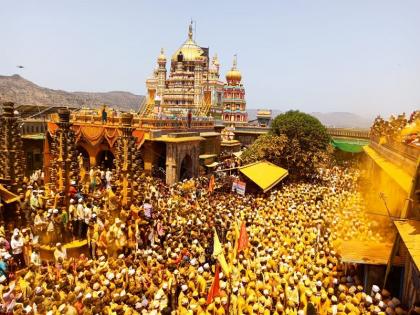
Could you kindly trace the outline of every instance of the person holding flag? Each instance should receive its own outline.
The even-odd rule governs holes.
[[[212,174],[210,178],[208,188],[208,192],[211,193],[214,191],[215,185],[215,178],[213,174]]]
[[[249,239],[247,234],[246,227],[244,222],[242,222],[238,240],[238,244],[237,251],[239,253],[244,250],[249,246]]]
[[[215,270],[215,274],[214,279],[208,293],[206,304],[211,304],[214,299],[220,294],[220,281],[219,277],[220,271],[220,265],[218,264],[216,264]]]
[[[230,269],[227,264],[223,251],[223,249],[218,236],[217,232],[215,228],[213,228],[214,232],[214,237],[213,252],[213,256],[219,263],[226,277],[229,277],[230,273]]]

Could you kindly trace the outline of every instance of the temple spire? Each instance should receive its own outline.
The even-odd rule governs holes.
[[[189,27],[189,31],[188,36],[191,41],[193,38],[193,21],[191,20]]]
[[[233,61],[233,65],[232,70],[236,70],[237,68],[237,54],[235,54],[234,57]]]

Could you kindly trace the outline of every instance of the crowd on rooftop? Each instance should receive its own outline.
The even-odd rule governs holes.
[[[407,118],[405,113],[396,116],[392,115],[390,117],[387,121],[380,116],[376,117],[373,124],[371,128],[371,136],[378,137],[387,137],[391,139],[399,142],[403,142],[407,144],[418,146],[420,145],[420,111],[415,111]]]

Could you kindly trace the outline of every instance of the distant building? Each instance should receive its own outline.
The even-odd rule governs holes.
[[[265,127],[270,126],[272,119],[272,111],[270,110],[265,109],[261,109],[257,111],[257,117],[258,125],[262,127]]]
[[[246,110],[245,89],[241,81],[242,77],[240,72],[237,68],[237,59],[235,54],[233,65],[231,70],[227,72],[226,77],[227,82],[224,87],[223,92],[223,120],[225,123],[238,124],[247,124],[248,116]]]

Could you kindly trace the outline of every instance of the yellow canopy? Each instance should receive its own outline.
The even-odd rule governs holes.
[[[2,185],[0,183],[0,197],[5,203],[9,204],[11,203],[19,200],[19,196],[16,195],[8,190]]]
[[[410,220],[404,221],[394,221],[395,226],[396,226],[400,236],[404,243],[413,261],[418,269],[420,269],[420,232],[419,234],[420,228],[420,221]]]
[[[396,182],[407,194],[411,194],[412,177],[400,168],[377,153],[375,150],[368,146],[364,146],[363,148],[366,153],[374,160],[376,164]]]
[[[384,242],[380,243],[371,241],[348,240],[342,242],[337,248],[337,252],[340,254],[342,262],[353,263],[375,265],[386,265],[390,257],[393,245],[392,242]],[[401,263],[394,261],[394,266]]]
[[[244,166],[239,169],[239,171],[256,184],[265,192],[269,190],[273,187],[288,175],[288,171],[267,161],[261,161],[255,163]]]

